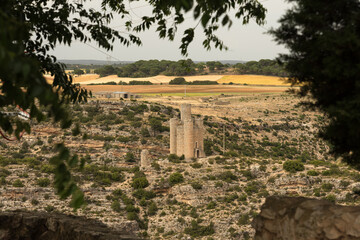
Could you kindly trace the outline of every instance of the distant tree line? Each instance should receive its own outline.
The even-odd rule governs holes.
[[[218,83],[217,81],[203,80],[198,80],[190,82],[187,81],[183,78],[175,78],[168,83],[171,85],[203,85],[217,85]]]
[[[277,62],[276,60],[262,59],[258,61],[251,61],[244,63],[240,63],[236,64],[233,66],[238,74],[251,74],[260,75],[275,76],[286,77],[287,75],[286,70],[285,72],[284,66],[280,66]]]
[[[176,62],[175,61],[161,60],[162,61],[156,60],[152,60],[146,61],[142,60],[125,66],[118,69],[117,75],[120,77],[142,77],[155,76],[160,74],[169,76],[173,75],[174,76],[183,76],[192,75],[196,74],[196,64],[190,59],[186,60],[180,60]]]
[[[92,83],[87,85],[153,85],[153,83],[149,81],[143,81],[131,80],[133,81],[129,81],[129,83],[128,83],[121,81],[118,83],[117,83],[114,81],[112,81],[104,83]]]
[[[195,63],[190,59],[185,60],[174,61],[164,60],[142,60],[132,63],[124,65],[107,65],[97,68],[94,72],[102,77],[110,75],[117,75],[120,77],[132,77],[136,78],[143,77],[149,77],[158,75],[175,76],[181,76],[202,75],[211,73],[216,74],[224,74],[228,73],[233,74],[252,74],[276,76],[287,76],[285,70],[275,60],[263,59],[259,61],[251,61],[244,63],[239,63],[234,65],[224,64],[218,61],[212,61]]]
[[[120,77],[149,77],[158,75],[175,76],[187,76],[201,74],[206,74],[207,72],[211,72],[215,73],[218,71],[223,70],[231,66],[229,64],[225,64],[225,65],[218,61],[214,61],[195,63],[190,59],[185,60],[174,61],[164,60],[147,60],[141,60],[130,64],[118,66],[108,65],[100,67],[95,69],[95,73],[100,75],[101,77],[111,75],[117,75]]]

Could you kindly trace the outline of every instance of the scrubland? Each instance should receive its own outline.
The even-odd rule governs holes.
[[[49,120],[36,124],[32,123],[33,130],[30,135],[26,135],[18,142],[0,142],[0,205],[2,210],[17,209],[68,213],[98,219],[112,227],[129,230],[151,239],[251,239],[254,233],[251,224],[252,218],[257,215],[264,200],[268,195],[304,196],[324,199],[346,205],[355,205],[359,203],[360,183],[360,173],[336,160],[329,154],[330,146],[317,137],[317,130],[326,120],[321,114],[303,110],[295,97],[283,92],[274,93],[252,93],[241,95],[225,94],[221,95],[188,97],[176,96],[147,96],[134,101],[104,100],[90,99],[90,103],[69,106],[75,126],[63,132]],[[186,161],[180,156],[169,155],[169,118],[179,116],[179,108],[182,103],[192,103],[192,114],[203,117],[206,132],[204,141],[207,158]],[[86,205],[74,213],[69,206],[69,200],[63,201],[58,199],[53,190],[53,168],[49,160],[54,154],[54,143],[64,142],[85,164],[83,169],[72,169],[76,181],[86,195]],[[149,149],[151,167],[141,171],[139,167],[141,149]],[[75,124],[80,125],[81,133],[77,135]]]

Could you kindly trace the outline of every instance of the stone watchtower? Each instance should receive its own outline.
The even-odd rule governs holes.
[[[193,158],[198,158],[205,157],[203,139],[204,133],[203,120],[200,118],[193,119],[191,116],[191,104],[181,104],[181,120],[174,118],[170,119],[170,154],[175,154],[179,156],[184,155],[186,160]]]

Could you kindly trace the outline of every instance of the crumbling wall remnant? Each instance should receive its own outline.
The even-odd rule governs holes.
[[[126,240],[140,239],[134,234],[129,234],[126,230],[120,231],[115,230],[108,227],[103,223],[99,221],[83,217],[73,216],[55,213],[36,212],[16,211],[9,212],[0,212],[0,240],[21,240],[25,239],[38,240]],[[129,232],[137,230],[139,228],[130,226]]]
[[[253,221],[253,226],[256,232],[255,236],[255,240],[327,240],[351,240],[360,239],[360,207],[348,206],[343,206],[337,205],[326,200],[320,200],[301,197],[283,197],[273,196],[268,198],[262,207],[261,212]]]
[[[146,170],[150,168],[151,167],[151,163],[148,154],[149,156],[149,151],[146,149],[145,149],[141,151],[141,155],[140,166],[141,170]]]

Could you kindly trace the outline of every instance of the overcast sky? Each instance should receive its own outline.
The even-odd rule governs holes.
[[[217,34],[224,42],[229,47],[228,51],[220,51],[214,48],[210,51],[205,50],[202,46],[203,37],[202,32],[202,27],[199,25],[196,30],[195,38],[189,49],[189,54],[188,58],[199,61],[220,60],[241,60],[245,61],[275,58],[278,54],[286,51],[283,47],[278,45],[272,40],[272,36],[266,33],[267,29],[278,26],[277,21],[285,12],[290,5],[283,0],[263,0],[262,3],[267,9],[266,24],[263,26],[258,26],[253,20],[247,25],[242,25],[240,20],[234,19],[233,24],[229,31],[227,28],[219,30]],[[179,29],[176,39],[172,42],[163,39],[159,39],[157,34],[153,28],[147,32],[137,35],[142,39],[143,45],[139,47],[135,46],[125,47],[119,43],[115,43],[113,51],[109,51],[107,56],[104,50],[99,51],[97,46],[94,42],[90,43],[93,47],[74,41],[71,47],[60,45],[51,53],[59,59],[68,59],[75,60],[79,59],[98,60],[109,60],[109,55],[112,56],[111,60],[132,61],[140,60],[157,59],[177,60],[185,58],[180,53],[179,47],[182,32],[187,28],[192,27],[197,24],[192,19],[190,14],[183,25]],[[151,9],[145,2],[133,2],[131,5],[132,11],[130,11],[133,22],[138,23],[140,18],[144,15],[149,15]],[[121,31],[125,31],[123,24],[119,18],[115,18],[111,26]],[[94,4],[92,7],[97,8]]]

